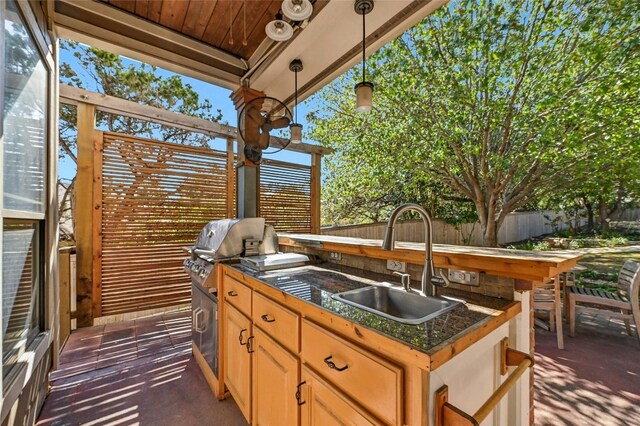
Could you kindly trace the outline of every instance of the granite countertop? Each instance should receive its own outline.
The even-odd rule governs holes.
[[[230,265],[244,274],[318,307],[341,316],[427,354],[431,355],[436,352],[444,345],[456,340],[472,327],[499,315],[512,301],[462,292],[452,295],[463,299],[468,303],[459,305],[447,313],[418,325],[407,325],[361,309],[332,298],[332,294],[380,283],[382,276],[358,269],[331,264],[314,265],[263,272],[258,272],[241,264]]]

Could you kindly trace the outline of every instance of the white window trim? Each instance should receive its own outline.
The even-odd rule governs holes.
[[[7,384],[0,380],[0,422],[4,421],[33,375],[36,368],[42,361],[47,352],[52,348],[52,362],[54,366],[57,362],[57,346],[55,339],[59,313],[58,290],[58,260],[57,251],[58,239],[56,182],[57,178],[57,142],[58,98],[57,45],[49,46],[28,0],[15,0],[27,27],[33,37],[49,76],[48,89],[46,104],[48,108],[45,163],[47,180],[46,189],[47,210],[45,214],[17,211],[3,208],[3,138],[0,134],[0,223],[7,219],[43,220],[44,241],[43,248],[44,275],[42,279],[44,288],[44,296],[42,301],[44,330],[37,335],[19,358],[19,367],[13,372]],[[2,270],[2,232],[0,232],[0,271]],[[2,296],[2,274],[0,273],[0,299]],[[0,46],[0,55],[4,56],[4,46]],[[0,87],[0,96],[4,94],[4,87]],[[2,351],[2,339],[0,339],[0,354]],[[0,43],[5,44],[1,36]],[[0,321],[2,316],[0,309]]]

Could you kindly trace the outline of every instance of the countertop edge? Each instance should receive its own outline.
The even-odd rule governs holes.
[[[550,253],[538,253],[514,254],[513,250],[478,247],[449,246],[436,244],[433,248],[433,255],[435,266],[443,268],[454,268],[482,272],[492,275],[512,278],[519,281],[517,289],[522,290],[529,290],[548,281],[554,276],[568,271],[575,266],[582,255],[576,254]],[[393,259],[421,265],[424,261],[424,248],[415,247],[420,243],[406,243],[398,242],[397,250],[391,251],[383,250],[377,240],[317,235],[313,234],[281,234],[278,239],[281,246],[302,247],[324,251],[331,251],[379,259]]]
[[[433,371],[454,357],[498,328],[512,319],[517,315],[522,312],[521,302],[515,301],[510,304],[499,314],[481,321],[470,327],[463,332],[440,344],[431,350],[430,359],[431,359],[430,370]]]
[[[375,347],[363,334],[364,330],[375,334],[380,338],[396,347],[406,351],[404,360],[421,368],[431,371],[437,368],[485,337],[521,312],[521,303],[516,301],[512,302],[503,309],[486,308],[497,312],[496,314],[473,325],[444,342],[427,351],[411,346],[372,328],[363,325],[337,313],[326,310],[306,301],[295,298],[309,311],[300,313],[301,317],[322,324],[331,324],[328,328],[344,338],[368,347],[374,351],[381,352],[379,348]],[[256,289],[261,293],[278,301],[277,295],[293,296],[262,281],[258,278],[249,276],[230,265],[223,265],[231,277],[243,280],[247,285],[251,282],[258,282],[261,288]],[[332,318],[338,319],[346,325],[341,327]],[[347,334],[346,330],[353,331]],[[470,303],[474,306],[484,307]],[[256,290],[255,286],[251,286]]]

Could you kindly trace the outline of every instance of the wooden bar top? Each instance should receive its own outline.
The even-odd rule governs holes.
[[[515,287],[519,290],[527,290],[543,284],[553,277],[574,268],[582,255],[565,252],[539,252],[509,249],[433,244],[433,259],[436,267],[457,269],[482,272],[491,275],[507,277],[515,279]],[[381,240],[375,240],[311,234],[279,234],[279,244],[283,246],[305,248],[380,259],[391,259],[416,264],[424,264],[424,243],[397,242],[394,252],[381,249]]]

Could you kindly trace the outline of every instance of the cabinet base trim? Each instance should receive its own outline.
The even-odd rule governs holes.
[[[192,349],[193,355],[206,381],[215,397],[219,400],[225,399],[225,392],[217,378],[212,371],[201,353],[193,341],[192,344]]]

